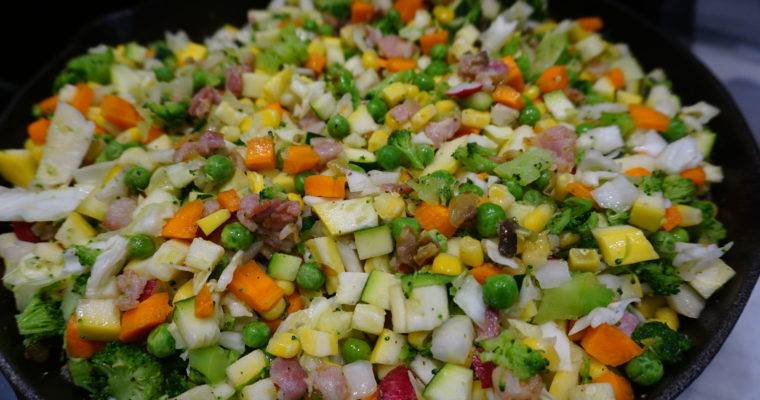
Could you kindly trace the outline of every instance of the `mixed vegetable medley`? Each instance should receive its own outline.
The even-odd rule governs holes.
[[[735,272],[723,262],[725,231],[708,196],[710,184],[722,181],[721,168],[708,162],[716,135],[706,125],[719,111],[703,102],[684,107],[661,69],[645,73],[627,46],[607,40],[600,17],[547,21],[542,1],[444,0],[274,0],[267,10],[251,10],[245,27],[225,26],[201,43],[178,31],[150,44],[103,45],[69,61],[53,84],[54,95],[35,105],[25,148],[0,151],[0,173],[14,188],[0,188],[0,220],[12,222],[13,232],[0,235],[0,252],[5,262],[4,285],[16,295],[18,329],[29,357],[41,361],[63,341],[66,377],[98,399],[431,399],[632,399],[639,387],[655,384],[693,345],[678,327],[683,318],[697,318],[707,301]]]

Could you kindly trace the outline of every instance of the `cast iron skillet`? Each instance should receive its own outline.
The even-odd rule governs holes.
[[[713,297],[698,320],[683,320],[683,331],[693,338],[695,345],[682,364],[668,369],[666,376],[660,383],[650,388],[637,388],[637,393],[647,398],[673,399],[699,375],[717,352],[733,327],[748,299],[760,272],[760,232],[755,225],[760,218],[760,153],[748,127],[734,102],[720,83],[688,50],[666,37],[653,26],[617,5],[601,0],[575,2],[558,0],[550,3],[551,14],[556,19],[594,15],[603,16],[606,34],[613,40],[628,43],[646,71],[659,66],[666,70],[676,92],[687,105],[702,100],[721,108],[721,113],[710,125],[719,135],[713,154],[714,162],[724,167],[725,181],[714,187],[714,200],[720,208],[720,216],[735,244],[725,258],[726,262],[737,270],[737,276]],[[5,111],[0,119],[0,132],[5,133],[0,140],[1,147],[21,147],[25,136],[25,127],[31,120],[29,110],[34,103],[49,95],[52,80],[68,59],[100,43],[116,44],[134,40],[146,42],[162,38],[165,30],[185,29],[196,41],[212,33],[224,23],[244,24],[247,8],[265,5],[264,1],[229,0],[214,2],[195,0],[158,0],[110,15],[85,27],[65,50],[31,81]],[[22,399],[80,399],[86,397],[86,393],[67,382],[60,374],[60,364],[54,354],[48,363],[41,365],[25,359],[14,319],[15,305],[11,293],[2,288],[0,295],[0,367]]]

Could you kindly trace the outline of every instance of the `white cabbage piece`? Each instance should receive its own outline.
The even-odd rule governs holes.
[[[63,269],[62,260],[50,258],[41,257],[41,252],[34,251],[39,248],[49,246],[49,243],[38,243],[33,245],[30,251],[14,265],[6,265],[6,269],[3,278],[3,282],[6,287],[14,293],[16,304],[19,310],[23,310],[29,303],[33,296],[38,293],[40,289],[49,285],[61,279],[65,276]],[[18,242],[19,245],[24,242]]]
[[[121,233],[128,236],[140,234],[144,234],[154,236],[160,236],[163,227],[167,219],[173,216],[178,206],[173,202],[163,202],[159,203],[151,203],[140,209],[136,216],[132,219],[131,223],[122,229]]]
[[[29,222],[46,221],[52,221],[64,218],[77,208],[82,200],[87,197],[94,187],[90,185],[81,185],[67,188],[43,190],[37,192],[25,189],[0,187],[0,221],[25,221]]]
[[[675,247],[676,255],[673,260],[673,264],[677,269],[678,274],[684,279],[688,281],[692,280],[697,274],[705,269],[718,259],[723,256],[724,250],[714,244],[706,245],[695,243],[676,242]]]
[[[609,125],[611,126],[600,127],[589,130],[585,134],[580,136],[576,144],[577,148],[583,150],[592,148],[599,151],[604,154],[607,154],[621,148],[624,144],[620,129],[617,125]]]
[[[619,174],[615,179],[607,182],[591,192],[593,198],[601,207],[613,210],[617,212],[624,212],[631,208],[631,207],[638,197],[643,193],[625,177]]]
[[[46,142],[42,158],[36,172],[35,181],[47,187],[67,184],[72,180],[74,173],[80,165],[89,148],[95,129],[95,124],[87,119],[75,108],[65,103],[59,103],[48,130]]]
[[[703,159],[703,155],[698,149],[696,139],[691,136],[687,136],[667,145],[665,149],[660,153],[656,159],[655,165],[657,169],[663,170],[669,174],[677,174],[686,169],[695,167],[701,163]]]
[[[578,319],[569,333],[570,336],[590,326],[591,327],[595,328],[603,324],[615,325],[623,318],[626,308],[632,303],[642,301],[638,298],[631,298],[611,303],[605,307],[599,307],[595,308],[588,314]]]
[[[119,235],[114,235],[104,241],[100,241],[87,246],[90,248],[95,248],[103,250],[97,257],[95,262],[91,270],[91,275],[87,281],[86,294],[88,298],[98,298],[104,290],[102,290],[116,275],[120,271],[127,259],[127,249],[128,239]]]

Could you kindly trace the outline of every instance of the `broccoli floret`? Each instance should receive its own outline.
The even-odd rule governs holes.
[[[365,97],[369,99],[379,96],[385,88],[389,85],[393,83],[399,82],[406,83],[410,82],[414,78],[414,74],[413,70],[403,70],[390,75],[384,79],[378,84],[372,87],[367,93]]]
[[[269,185],[264,188],[260,193],[261,199],[275,199],[277,198],[282,199],[286,199],[286,192],[281,186],[277,185]]]
[[[584,233],[595,227],[598,217],[595,213],[591,212],[594,203],[590,200],[576,197],[569,197],[560,204],[560,212],[551,219],[548,226],[550,233],[558,235],[566,229],[576,233]],[[594,216],[590,227],[585,224]]]
[[[469,143],[465,146],[461,146],[454,151],[452,157],[461,162],[466,170],[477,173],[482,172],[492,173],[494,168],[499,164],[488,157],[496,156],[496,152],[479,145],[476,143]]]
[[[93,266],[95,262],[97,257],[102,251],[102,249],[98,249],[90,248],[84,246],[78,245],[72,245],[71,247],[76,249],[76,255],[78,258],[80,263],[84,266]]]
[[[35,295],[25,309],[19,314],[15,316],[19,333],[24,336],[24,344],[27,346],[38,342],[43,339],[60,335],[64,329],[64,322],[62,313],[58,303],[49,298]]]
[[[74,358],[68,360],[67,365],[72,382],[77,386],[81,387],[92,393],[100,393],[106,384],[105,378],[103,375],[95,373],[92,365],[88,359]]]
[[[166,101],[161,104],[151,103],[147,103],[146,106],[161,122],[162,127],[166,128],[170,128],[178,126],[184,123],[188,115],[189,104],[185,102]]]
[[[603,112],[601,116],[600,122],[605,126],[613,125],[617,125],[623,135],[627,134],[629,131],[635,127],[635,123],[628,113],[609,113]]]
[[[396,34],[405,26],[402,20],[398,11],[394,9],[391,9],[383,16],[374,21],[372,25],[377,29],[381,31],[385,36],[389,35]]]
[[[721,240],[726,238],[727,233],[722,223],[714,218],[710,218],[704,220],[698,225],[692,229],[699,243],[705,243],[712,244],[717,243]]]
[[[676,254],[675,248],[676,238],[674,234],[670,232],[662,231],[658,231],[650,236],[649,239],[657,253],[659,254],[661,258],[668,260],[672,260]]]
[[[442,171],[437,171],[431,174],[421,176],[417,181],[411,181],[407,182],[415,191],[419,199],[427,203],[447,205],[451,199],[453,194],[453,184],[454,180],[452,176],[444,171],[448,176],[438,173]]]
[[[193,91],[196,91],[206,86],[215,87],[220,86],[224,81],[224,74],[215,74],[202,68],[198,68],[193,71],[192,75],[193,87]]]
[[[422,169],[432,161],[434,154],[434,152],[430,146],[422,145],[413,145],[411,138],[411,132],[407,130],[396,130],[388,137],[388,144],[397,148],[401,151],[411,168],[416,169]]]
[[[316,8],[320,11],[331,15],[337,18],[342,19],[349,19],[351,12],[350,8],[351,6],[351,0],[317,0],[313,3],[315,3]]]
[[[106,384],[101,394],[112,397],[118,400],[146,400],[160,398],[167,389],[165,385],[167,380],[165,371],[160,361],[137,345],[123,343],[115,341],[107,343],[104,349],[94,354],[90,361],[93,370],[96,376],[100,375],[104,377]]]
[[[56,92],[63,86],[67,84],[73,84],[81,82],[92,81],[102,84],[109,84],[111,80],[110,67],[113,62],[113,55],[112,51],[109,47],[105,52],[99,53],[88,54],[77,57],[70,60],[62,72],[55,78],[53,87]]]
[[[653,193],[662,191],[663,179],[663,175],[661,171],[656,171],[651,175],[642,177],[641,181],[638,186],[638,187],[648,195],[652,195]]]
[[[526,380],[542,371],[548,366],[548,362],[542,355],[543,351],[533,349],[522,343],[516,339],[511,331],[507,330],[501,333],[498,337],[486,340],[478,343],[484,350],[480,355],[480,359],[485,362],[492,361],[499,366],[510,369],[516,376],[522,380]]]
[[[619,213],[608,208],[605,212],[609,225],[619,225],[626,224],[630,217],[630,213],[627,211],[621,212]]]
[[[328,84],[328,88],[338,99],[345,94],[351,94],[353,104],[356,108],[361,98],[358,90],[355,85],[352,73],[340,64],[333,64],[326,70],[326,80]]]
[[[681,204],[690,202],[693,198],[697,188],[690,179],[684,178],[677,175],[670,175],[664,178],[662,187],[664,196],[676,204]]]
[[[680,362],[684,352],[690,349],[692,343],[688,336],[670,329],[665,323],[654,321],[645,323],[637,327],[632,333],[631,338],[639,345],[651,351],[665,364],[674,364]]]
[[[659,295],[670,295],[677,294],[680,290],[680,286],[684,281],[677,273],[674,267],[668,262],[664,260],[651,261],[634,264],[630,266],[630,271],[636,274],[641,281],[648,283],[654,292]]]

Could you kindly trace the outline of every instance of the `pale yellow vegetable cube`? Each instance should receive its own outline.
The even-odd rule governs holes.
[[[314,357],[323,357],[337,355],[338,353],[338,336],[333,333],[325,332],[308,328],[300,328],[297,333],[302,348],[305,353]]]
[[[250,353],[237,360],[226,368],[226,373],[228,380],[233,387],[241,387],[249,382],[263,371],[269,364],[264,352],[260,350],[255,350]]]
[[[226,209],[221,209],[199,220],[197,223],[206,236],[210,235],[213,232],[226,221],[231,217],[231,212]]]
[[[66,219],[55,234],[55,239],[59,241],[64,247],[68,247],[77,244],[82,245],[97,234],[94,228],[78,213],[72,212]]]
[[[297,336],[291,332],[275,332],[271,338],[266,348],[267,352],[275,356],[283,358],[291,358],[296,356],[301,350],[301,346]]]
[[[606,263],[611,266],[618,266],[631,264],[643,261],[656,260],[659,256],[641,230],[629,225],[617,225],[613,226],[593,229],[592,233],[598,243],[603,256]]]
[[[651,232],[657,231],[662,223],[662,221],[665,216],[665,206],[663,198],[659,196],[653,196],[641,195],[634,203],[631,209],[629,221],[631,224]]]
[[[81,299],[77,304],[75,312],[77,320],[77,331],[82,338],[89,340],[106,341],[117,340],[119,334],[121,323],[121,313],[114,300],[110,299]]]

